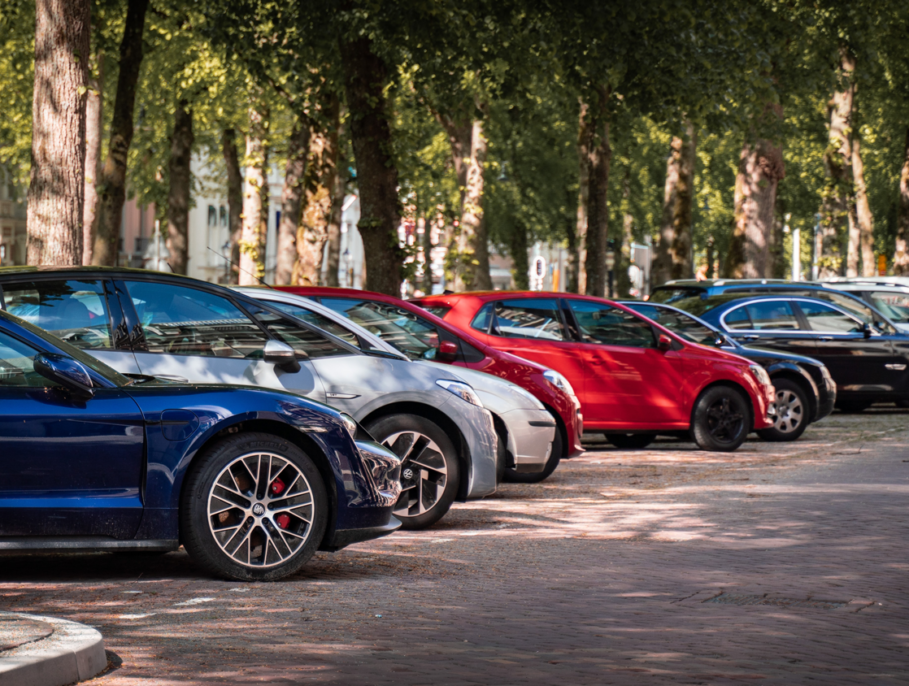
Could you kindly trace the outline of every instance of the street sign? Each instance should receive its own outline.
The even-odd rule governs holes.
[[[611,250],[607,250],[605,257],[605,265],[608,270],[612,270],[615,265],[615,252]]]
[[[885,276],[887,271],[887,256],[881,253],[878,257],[878,271],[880,276]]]

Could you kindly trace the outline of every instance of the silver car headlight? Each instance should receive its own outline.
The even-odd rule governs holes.
[[[356,439],[358,431],[358,425],[356,421],[349,415],[345,413],[340,413],[341,418],[352,439]]]
[[[466,402],[482,408],[483,404],[479,397],[472,387],[466,383],[459,381],[442,379],[435,381],[437,385],[454,394]]]
[[[568,379],[558,372],[553,370],[546,370],[543,374],[544,378],[554,386],[561,390],[570,396],[575,397],[576,395]]]

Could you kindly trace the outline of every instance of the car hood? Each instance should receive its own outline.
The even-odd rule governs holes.
[[[546,408],[531,394],[519,386],[502,378],[472,369],[428,361],[417,361],[412,364],[434,368],[440,374],[440,378],[462,380],[470,385],[475,390],[486,407],[497,414],[513,410],[526,409],[541,410]]]
[[[763,363],[771,364],[775,362],[790,362],[801,365],[824,366],[819,360],[805,356],[760,348],[755,348],[749,347],[739,348],[725,347],[723,350],[753,361],[759,361]]]

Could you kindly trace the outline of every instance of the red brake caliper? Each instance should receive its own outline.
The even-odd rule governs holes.
[[[280,478],[276,478],[269,486],[272,496],[278,496],[285,490],[286,486]],[[281,529],[285,529],[289,526],[290,520],[289,515],[283,513],[275,516],[275,521]]]

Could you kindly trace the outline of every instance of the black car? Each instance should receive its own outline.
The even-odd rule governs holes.
[[[820,299],[783,294],[746,296],[736,293],[705,296],[699,295],[674,301],[675,306],[699,317],[745,346],[766,348],[813,357],[825,364],[837,385],[837,407],[846,411],[860,412],[876,402],[894,402],[901,406],[909,406],[909,336],[898,332],[891,326],[879,326],[864,321],[852,312]]]
[[[836,386],[827,368],[817,360],[801,355],[757,348],[746,348],[725,335],[721,331],[689,313],[668,305],[647,302],[629,301],[621,303],[687,339],[700,344],[717,347],[755,361],[766,369],[772,380],[777,393],[777,411],[773,428],[757,432],[763,440],[780,441],[796,440],[805,430],[809,423],[818,421],[832,412],[836,398]]]

